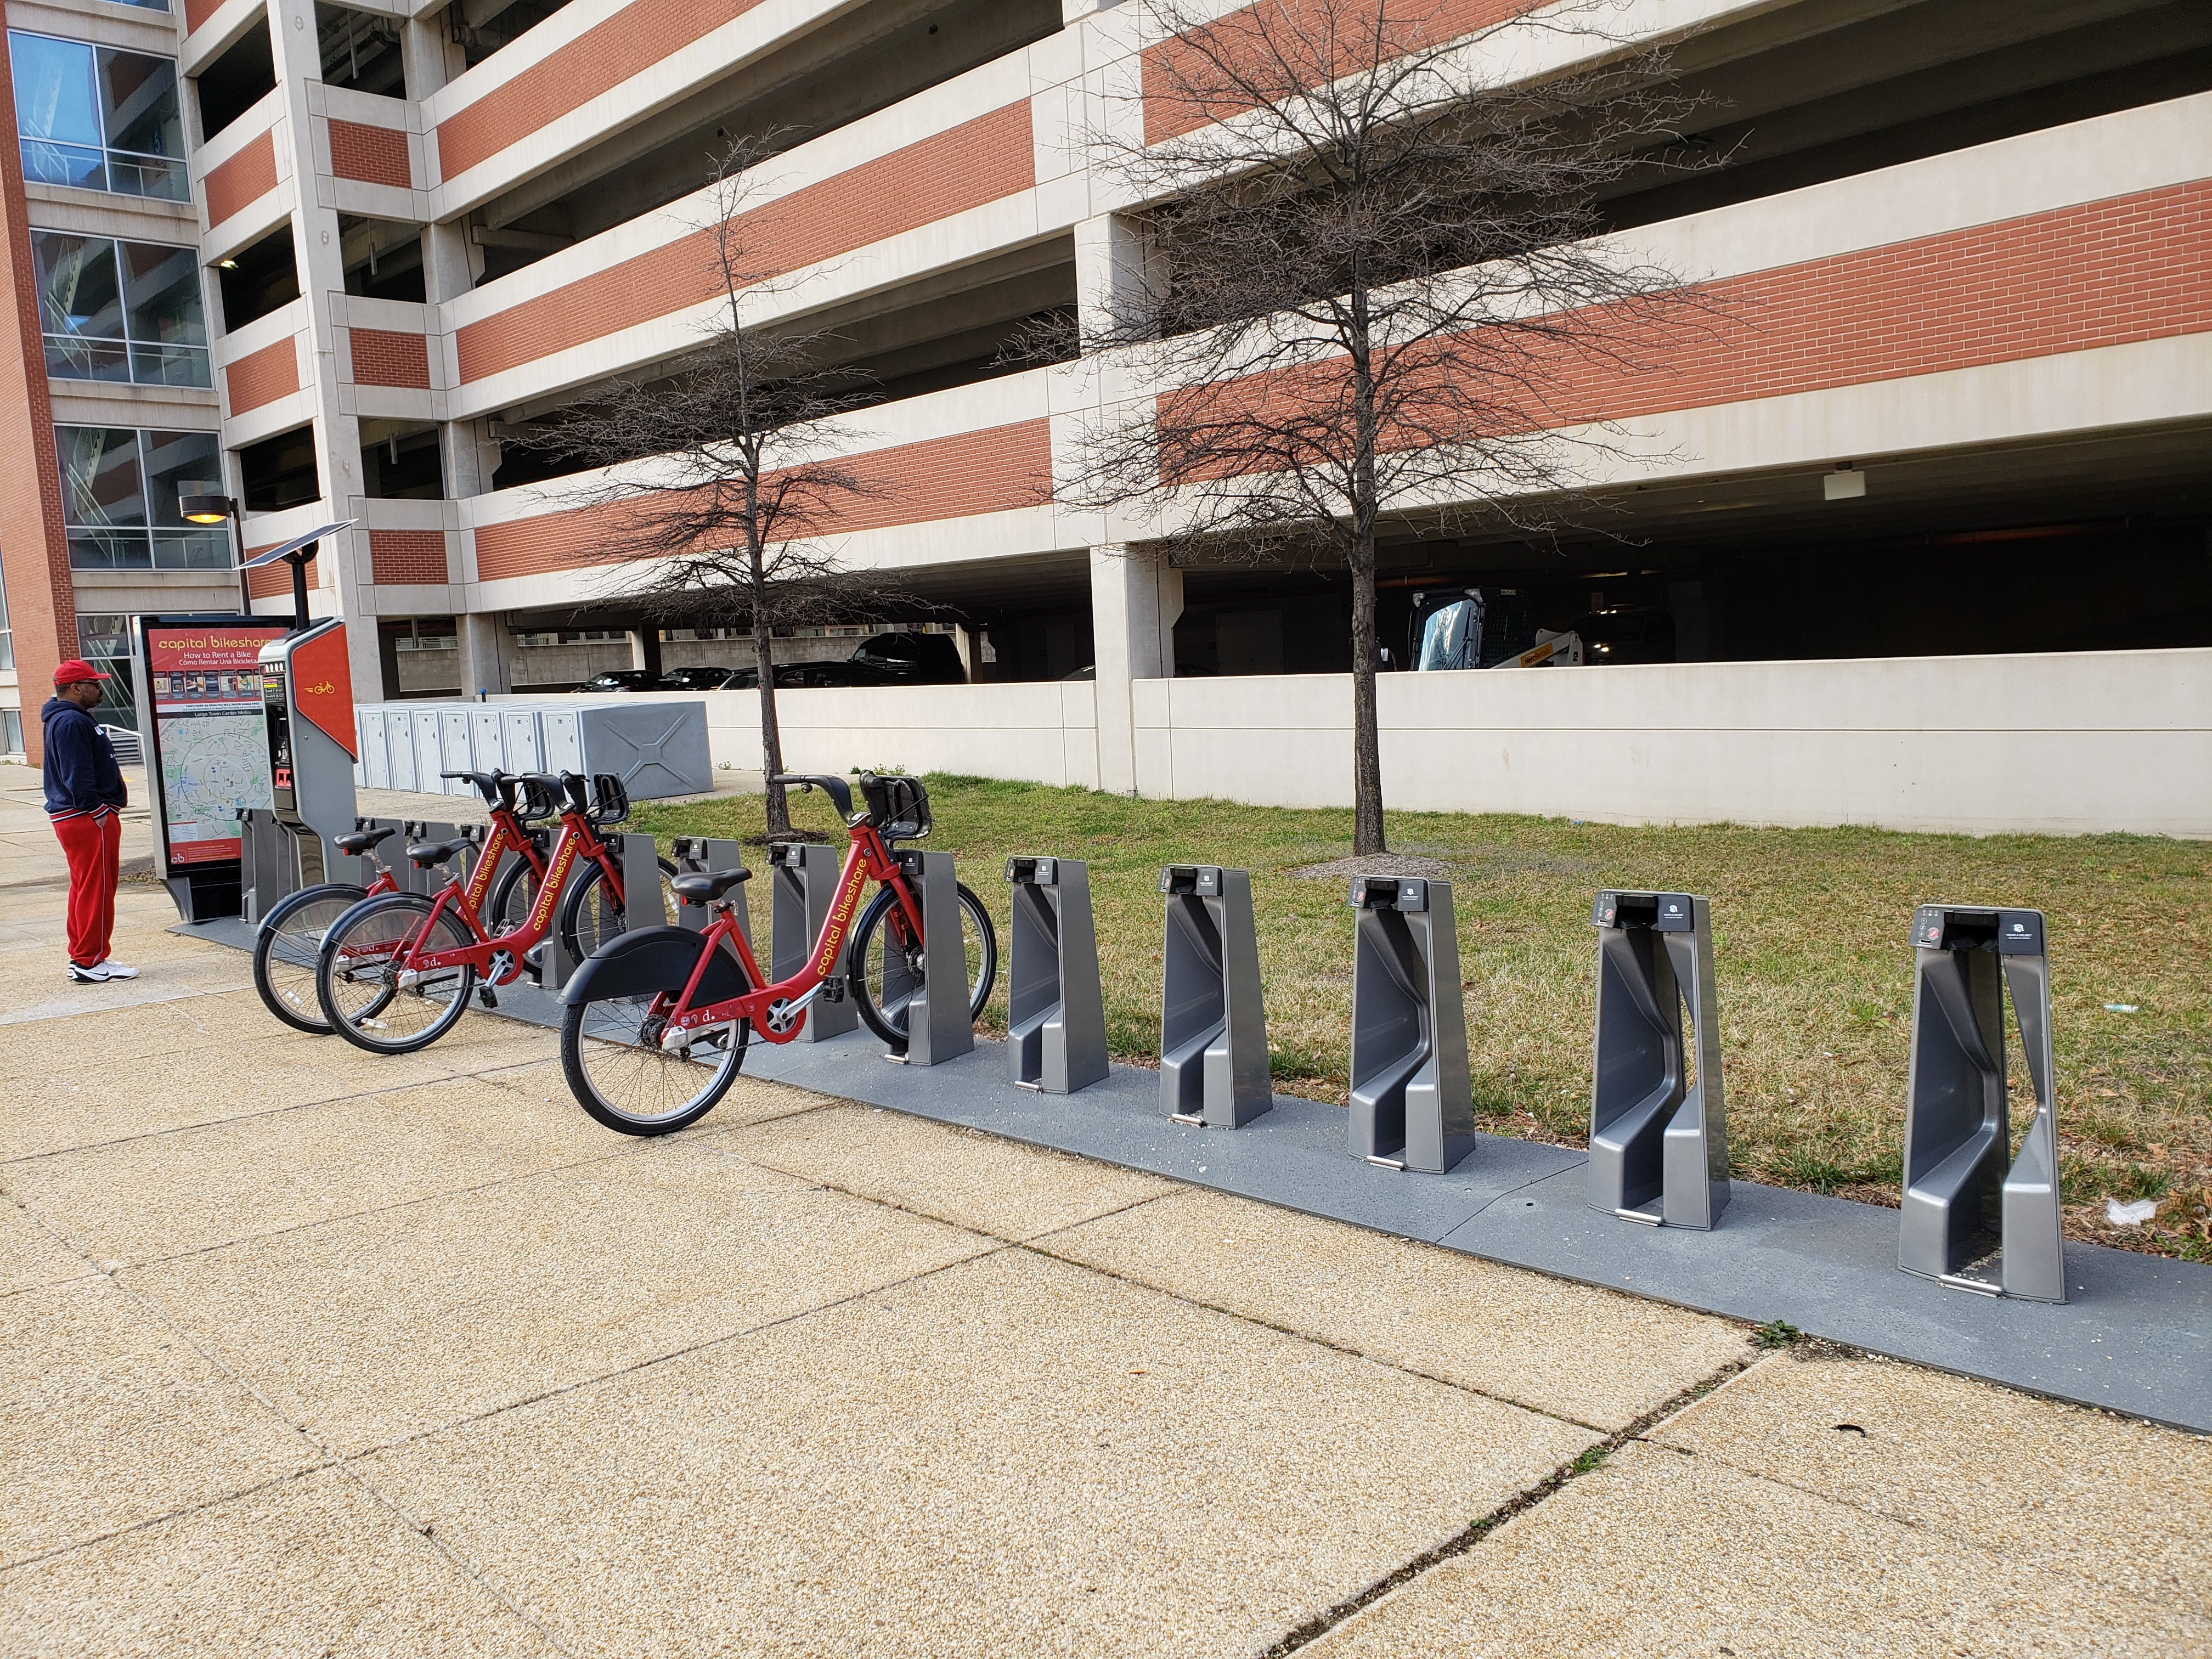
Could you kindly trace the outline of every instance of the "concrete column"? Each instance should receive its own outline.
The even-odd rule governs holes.
[[[467,613],[455,617],[461,660],[461,695],[465,701],[481,690],[496,696],[514,690],[514,640],[499,613]]]
[[[1144,293],[1157,274],[1152,267],[1156,257],[1152,236],[1139,222],[1121,215],[1107,213],[1080,222],[1074,232],[1079,323],[1086,341],[1109,319],[1118,307]]]
[[[1100,787],[1108,792],[1133,795],[1138,787],[1132,685],[1134,681],[1174,677],[1174,626],[1183,608],[1182,573],[1146,549],[1109,544],[1091,549],[1091,567]]]

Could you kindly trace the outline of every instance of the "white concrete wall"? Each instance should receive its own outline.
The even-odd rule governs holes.
[[[1626,823],[1731,822],[1784,825],[1850,824],[1962,833],[2124,831],[2212,839],[2212,648],[2091,653],[1626,666],[1383,678],[1380,690],[1386,800],[1395,809],[1533,813]],[[1046,684],[786,691],[778,696],[788,765],[818,773],[884,765],[1096,787],[1099,773],[1092,685]],[[1350,678],[1340,675],[1139,681],[1134,689],[1139,793],[1305,807],[1348,803]],[[757,706],[752,693],[708,696],[715,763],[758,767]]]

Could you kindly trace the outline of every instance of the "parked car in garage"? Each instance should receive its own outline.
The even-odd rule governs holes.
[[[664,689],[687,691],[708,691],[725,689],[732,677],[732,671],[724,665],[689,665],[666,670],[663,675]]]
[[[854,665],[876,670],[892,680],[920,684],[963,684],[968,678],[953,638],[950,635],[901,630],[877,634],[861,641],[848,660]]]
[[[664,676],[649,670],[630,669],[604,671],[574,687],[576,693],[599,694],[661,690],[670,689]]]
[[[778,690],[882,685],[900,683],[900,677],[891,676],[869,665],[850,661],[819,661],[775,665],[775,684]],[[748,667],[733,672],[721,689],[732,690],[757,689],[758,671]]]

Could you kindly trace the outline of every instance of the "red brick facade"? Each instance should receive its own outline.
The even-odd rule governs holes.
[[[2199,181],[1716,282],[1707,289],[1719,304],[1689,339],[1645,352],[1653,367],[1638,372],[1559,354],[1542,374],[1554,391],[1546,407],[1524,416],[1529,426],[1562,426],[1803,393],[2212,330],[2212,181]],[[1295,398],[1297,371],[1254,378],[1250,399]],[[1161,395],[1163,416],[1175,418],[1176,394]],[[1217,399],[1209,413],[1217,419],[1230,412]]]
[[[1363,52],[1358,30],[1363,21],[1372,26],[1372,11],[1340,0],[1261,0],[1266,10],[1253,5],[1227,15],[1209,27],[1146,48],[1141,60],[1146,143],[1156,143],[1256,106],[1255,100],[1229,89],[1247,76],[1255,90],[1273,90],[1310,53],[1313,75],[1300,78],[1311,86],[1357,71],[1371,61],[1373,47]],[[1383,9],[1393,33],[1391,54],[1417,52],[1487,29],[1534,7],[1531,0],[1392,0]],[[1267,40],[1295,42],[1288,65],[1281,63],[1259,33],[1264,28]],[[1208,36],[1210,51],[1201,51],[1188,42]],[[1218,56],[1232,75],[1208,60]]]
[[[1051,473],[1049,422],[1037,420],[887,448],[852,459],[848,465],[879,494],[850,502],[823,534],[844,534],[893,526],[928,522],[1037,505],[1047,497]],[[616,542],[629,507],[620,504],[581,508],[481,527],[475,535],[478,580],[490,580],[612,562],[606,550]]]
[[[613,88],[749,10],[759,0],[637,0],[439,125],[434,131],[440,179],[447,181]]]
[[[332,171],[337,178],[404,189],[412,186],[412,179],[406,133],[391,129],[332,118],[327,122]]]
[[[185,0],[184,11],[187,33],[198,29],[209,20],[220,7],[222,0]]]
[[[300,389],[295,339],[289,337],[228,364],[224,372],[233,417],[283,398]]]
[[[738,216],[737,238],[750,280],[761,282],[1029,188],[1036,182],[1030,103],[1024,100]],[[704,229],[460,329],[456,337],[461,380],[474,380],[692,305],[722,289],[714,231]]]
[[[59,661],[78,654],[73,590],[64,530],[60,479],[40,331],[40,312],[18,148],[13,142],[0,144],[0,473],[11,482],[0,495],[0,578],[3,576],[27,757],[35,764],[42,756],[39,711],[51,691],[52,670]],[[0,51],[0,107],[14,110],[14,93],[6,52]]]
[[[354,381],[360,385],[428,390],[431,386],[427,340],[420,335],[356,327],[349,330]]]
[[[445,584],[448,579],[445,535],[436,531],[370,530],[369,538],[373,577],[377,585]]]
[[[289,563],[281,562],[276,564],[249,571],[246,574],[249,594],[255,600],[289,594],[291,591],[291,568]],[[322,574],[319,550],[317,555],[310,559],[307,565],[307,585],[311,591],[321,585]],[[273,543],[261,547],[249,549],[246,556],[247,561],[267,551],[278,544]]]
[[[273,135],[265,131],[252,140],[235,155],[210,171],[202,183],[210,226],[219,225],[275,188],[278,183]]]

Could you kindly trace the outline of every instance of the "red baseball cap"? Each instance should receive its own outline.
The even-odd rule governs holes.
[[[81,659],[62,661],[54,671],[54,684],[57,688],[80,682],[108,679],[112,678],[109,674],[94,670],[89,663]]]

